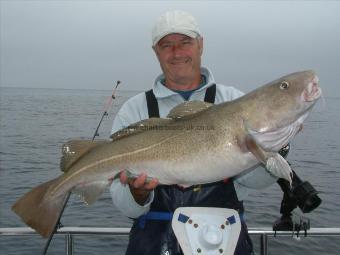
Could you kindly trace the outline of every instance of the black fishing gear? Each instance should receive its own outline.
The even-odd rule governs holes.
[[[314,210],[320,205],[322,201],[318,194],[317,190],[307,181],[302,181],[297,175],[295,171],[293,171],[292,186],[291,188],[289,182],[283,179],[280,179],[277,181],[281,188],[284,193],[283,198],[281,205],[280,212],[282,215],[278,220],[274,222],[273,230],[278,231],[292,231],[296,229],[296,225],[292,219],[292,212],[295,208],[299,207],[303,213],[308,213]]]
[[[274,222],[273,227],[273,231],[294,231],[302,229],[306,231],[310,224],[305,220],[301,218],[299,222],[294,222],[292,218],[292,212],[295,208],[299,207],[303,213],[308,213],[314,210],[320,205],[322,201],[318,195],[317,190],[307,181],[302,181],[293,169],[292,171],[292,182],[291,186],[288,181],[281,178],[277,181],[283,192],[283,198],[281,203],[280,212],[282,215],[279,219]],[[286,158],[288,154],[290,149],[290,145],[288,144],[279,151],[279,153],[282,157]]]

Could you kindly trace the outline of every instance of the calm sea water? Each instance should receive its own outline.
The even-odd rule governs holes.
[[[91,138],[100,119],[104,104],[111,91],[68,90],[0,88],[0,227],[21,227],[25,226],[10,209],[15,200],[34,186],[60,175],[59,162],[62,144],[71,138]],[[292,143],[292,149],[288,158],[294,168],[304,180],[310,181],[320,193],[323,202],[321,206],[311,213],[306,215],[311,221],[311,227],[340,227],[340,151],[339,147],[340,141],[339,133],[340,121],[339,111],[340,107],[340,98],[326,98],[325,106],[319,102],[305,124],[303,130]],[[89,207],[82,204],[76,197],[72,195],[62,219],[63,226],[124,227],[131,227],[131,221],[115,209],[107,191],[95,204]],[[245,202],[246,220],[249,227],[271,227],[278,216],[282,194],[278,185],[275,184],[264,190],[252,192]],[[269,239],[269,254],[302,254],[308,252],[309,255],[324,254],[340,254],[340,237],[332,238],[324,237],[318,238],[312,237],[297,239],[289,237],[279,237]],[[127,241],[127,237],[91,236],[82,237],[75,236],[75,254],[124,254]],[[0,236],[0,254],[40,254],[46,240],[36,236]],[[102,124],[100,131],[100,138],[108,138],[113,117],[123,102],[137,92],[120,91],[109,115]],[[64,237],[56,236],[52,243],[48,254],[64,254]],[[254,240],[256,251],[260,248],[256,236]],[[294,214],[301,215],[300,210],[296,209]]]

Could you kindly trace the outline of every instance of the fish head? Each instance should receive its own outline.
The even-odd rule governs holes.
[[[315,72],[311,70],[303,71],[290,74],[283,77],[278,80],[273,84],[277,91],[277,86],[284,97],[291,97],[295,102],[303,107],[309,107],[315,103],[321,96],[322,92],[319,86],[319,79]]]
[[[246,106],[250,109],[246,111],[245,123],[248,130],[264,148],[271,150],[276,150],[287,144],[292,137],[302,129],[302,124],[307,117],[310,111],[322,94],[319,84],[319,79],[314,71],[309,70],[294,73],[284,76],[257,89],[245,96],[248,102]]]

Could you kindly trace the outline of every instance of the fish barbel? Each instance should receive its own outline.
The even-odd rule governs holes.
[[[303,71],[287,75],[265,85],[235,100],[215,105],[197,101],[183,103],[171,110],[167,118],[153,118],[141,121],[111,135],[112,140],[100,141],[73,140],[64,145],[61,166],[64,173],[58,177],[34,188],[23,196],[13,205],[12,210],[21,217],[24,222],[45,237],[51,234],[57,221],[67,195],[71,192],[80,194],[89,205],[95,201],[112,180],[123,169],[128,169],[132,175],[137,175],[143,171],[149,176],[157,178],[162,185],[178,184],[185,186],[214,182],[240,174],[261,164],[274,175],[291,181],[291,170],[285,159],[277,152],[290,141],[301,128],[304,120],[321,94],[316,74],[312,71]]]

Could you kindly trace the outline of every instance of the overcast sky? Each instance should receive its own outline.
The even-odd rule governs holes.
[[[0,26],[1,30],[1,67],[0,87],[78,88],[93,89],[111,89],[117,79],[122,81],[121,89],[134,90],[143,90],[150,88],[156,75],[161,71],[151,48],[151,33],[152,25],[159,15],[168,10],[179,9],[190,12],[197,18],[204,36],[204,49],[203,64],[211,69],[217,82],[234,86],[246,92],[288,73],[311,68],[318,73],[325,96],[340,96],[340,2],[335,1],[177,1],[35,1],[1,0]]]

